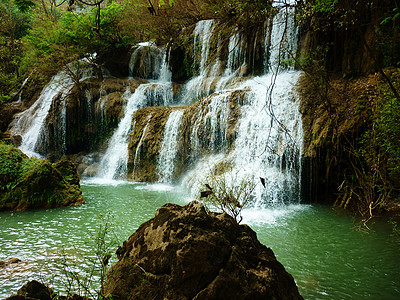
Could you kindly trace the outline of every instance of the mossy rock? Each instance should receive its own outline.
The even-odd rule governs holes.
[[[50,208],[60,206],[66,206],[83,204],[84,202],[79,184],[79,179],[75,165],[71,162],[63,161],[53,164],[45,160],[41,160],[34,158],[29,158],[18,149],[12,146],[4,144],[0,144],[0,211],[5,210],[24,210],[36,208]]]
[[[137,181],[141,181],[154,182],[158,180],[157,167],[158,156],[160,150],[164,127],[172,110],[177,108],[153,107],[147,107],[138,110],[135,114],[133,118],[135,124],[135,128],[131,134],[128,148],[129,150],[128,171],[129,177]]]

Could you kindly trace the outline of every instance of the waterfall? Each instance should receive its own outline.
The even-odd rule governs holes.
[[[140,139],[135,151],[134,165],[133,169],[133,173],[134,173],[138,164],[140,160],[140,156],[143,143],[144,140],[147,134],[148,129],[152,116],[151,112],[147,117],[146,120],[146,124],[143,129]]]
[[[172,102],[172,93],[170,84],[152,82],[150,83],[142,84],[138,86],[133,94],[130,93],[130,87],[128,87],[123,97],[128,101],[125,108],[124,116],[119,123],[117,129],[113,134],[108,144],[108,147],[100,163],[97,176],[101,178],[109,180],[116,179],[125,179],[127,174],[128,150],[129,135],[132,130],[131,124],[133,115],[137,109],[148,106],[167,105]]]
[[[148,42],[144,42],[136,45],[130,59],[129,68],[129,75],[132,77],[137,76],[142,78],[163,80],[161,78],[168,80],[165,76],[166,74],[165,66],[164,62],[166,58],[166,51],[158,47],[154,43]]]
[[[167,106],[173,104],[173,97],[172,86],[170,81],[171,75],[166,59],[166,53],[157,48],[150,43],[143,43],[132,53],[131,60],[130,71],[134,72],[134,64],[138,58],[138,52],[143,50],[143,48],[149,48],[150,54],[145,60],[147,63],[145,69],[148,74],[157,74],[158,80],[151,81],[148,83],[140,84],[136,89],[132,95],[130,91],[130,87],[128,87],[123,97],[126,99],[127,103],[124,112],[124,116],[119,123],[117,129],[109,140],[108,147],[99,165],[97,177],[108,180],[119,179],[126,179],[127,174],[128,152],[129,134],[133,129],[132,122],[133,114],[139,109],[148,106]]]
[[[266,45],[269,50],[269,57],[268,68],[270,72],[277,72],[279,68],[281,70],[291,65],[297,49],[297,39],[298,31],[294,21],[295,9],[292,7],[288,7],[280,10],[277,15],[273,19],[273,25],[270,39],[266,38],[266,41],[270,40],[270,45]]]
[[[183,88],[183,92],[181,98],[182,103],[187,104],[193,103],[193,100],[196,100],[209,93],[211,85],[210,79],[207,74],[209,69],[208,67],[209,59],[210,42],[214,26],[214,20],[202,20],[197,23],[194,31],[194,35],[193,58],[194,58],[193,69],[199,72],[198,76],[194,77],[185,84]]]
[[[74,83],[65,71],[61,71],[56,75],[55,75],[42,91],[39,97],[30,108],[16,115],[11,125],[11,132],[15,135],[21,135],[22,141],[19,148],[25,153],[30,156],[35,156],[40,157],[39,153],[36,153],[38,144],[43,130],[45,120],[49,112],[52,103],[55,97],[59,97],[63,102],[65,96],[70,90]]]
[[[229,91],[216,93],[206,98],[204,105],[199,107],[197,114],[195,114],[192,120],[193,122],[192,130],[190,140],[190,144],[192,151],[192,159],[197,159],[206,147],[206,152],[215,153],[225,149],[226,143],[226,134],[228,130],[228,120],[230,108],[228,99],[230,95]],[[200,133],[205,131],[207,133],[205,137]]]
[[[146,167],[146,179],[158,175],[159,182],[170,183],[181,175],[183,185],[196,197],[206,184],[217,177],[225,177],[227,185],[234,186],[245,180],[257,183],[252,195],[252,206],[257,207],[287,203],[299,198],[301,176],[302,126],[298,98],[294,89],[300,73],[294,70],[290,62],[296,51],[297,37],[293,8],[285,6],[267,23],[272,26],[257,29],[249,33],[238,28],[233,30],[229,40],[218,39],[218,24],[213,20],[203,20],[197,23],[193,33],[193,69],[196,75],[181,86],[171,82],[172,75],[168,63],[170,53],[152,43],[140,43],[133,48],[129,66],[130,78],[124,81],[123,85],[118,84],[118,97],[125,89],[120,86],[127,86],[121,100],[124,106],[122,116],[111,115],[120,120],[116,129],[105,145],[105,151],[99,162],[96,176],[107,180],[126,179],[128,170],[138,174]],[[60,72],[49,83],[33,106],[14,120],[13,132],[22,135],[22,149],[35,152],[45,119],[50,110],[53,99],[62,99],[74,84],[64,72]],[[112,89],[103,81],[97,93],[86,91],[85,95],[88,111],[84,117],[89,124],[94,119],[104,117]],[[137,111],[148,106],[160,106],[165,108],[148,109],[145,115],[138,112],[137,116],[147,116],[138,123],[133,120]],[[64,103],[58,103],[60,116],[56,119],[66,126],[64,117],[67,107]],[[128,149],[130,135],[135,128],[135,149]],[[57,133],[63,139],[61,147],[65,147],[65,135]],[[263,61],[262,54],[264,50],[268,53]],[[169,108],[175,104],[183,105],[178,108]],[[183,170],[189,170],[186,174],[177,174]],[[265,66],[265,74],[258,76],[262,71]],[[151,158],[147,155],[146,150],[150,150]],[[59,125],[56,132],[63,130]],[[163,124],[159,128],[153,124]]]
[[[272,28],[266,32],[271,35],[264,40],[271,42],[265,46],[269,53],[268,67],[267,74],[257,77],[246,78],[230,88],[237,90],[242,90],[245,95],[240,104],[240,116],[235,128],[236,137],[228,152],[225,147],[213,152],[213,147],[217,144],[224,145],[224,139],[220,140],[216,143],[208,143],[209,151],[201,155],[199,149],[203,148],[196,132],[201,130],[209,132],[212,140],[216,133],[226,139],[227,128],[225,124],[230,112],[226,99],[220,95],[230,92],[220,90],[226,87],[226,83],[241,66],[246,63],[244,59],[246,55],[242,53],[240,45],[243,41],[237,32],[232,35],[229,42],[229,53],[224,76],[217,85],[217,91],[206,98],[215,108],[202,109],[193,124],[193,130],[191,136],[192,155],[198,159],[195,166],[183,179],[182,184],[188,188],[193,196],[197,197],[200,191],[205,189],[205,183],[211,184],[214,179],[223,177],[227,186],[238,186],[244,181],[253,181],[256,185],[251,200],[253,207],[262,207],[266,205],[277,205],[299,201],[301,177],[301,158],[303,138],[301,116],[299,112],[299,103],[297,95],[294,89],[300,73],[282,65],[295,54],[297,41],[297,29],[294,22],[294,8],[282,8],[274,18]],[[217,123],[219,127],[212,126]]]
[[[193,55],[194,59],[194,66],[196,67],[198,66],[200,74],[204,75],[206,70],[209,53],[209,48],[214,22],[213,20],[204,20],[198,22],[194,31],[194,51]],[[200,61],[198,60],[200,55]]]
[[[178,142],[177,143],[178,131],[181,124],[181,120],[184,112],[183,110],[175,110],[170,113],[164,129],[163,140],[162,138],[161,149],[159,154],[158,165],[158,169],[159,177],[158,181],[162,183],[171,183],[173,179],[173,175],[175,166],[175,158],[177,154]]]
[[[61,105],[62,105],[61,111],[58,118],[57,125],[54,129],[55,131],[54,135],[56,138],[56,145],[57,149],[60,153],[65,154],[67,149],[66,144],[66,135],[67,119],[66,112],[67,110],[66,105],[66,101],[62,101]]]
[[[270,92],[268,83],[273,75],[269,74],[244,83],[244,86],[251,90],[247,95],[248,102],[241,109],[242,116],[239,121],[237,136],[233,149],[230,155],[235,167],[235,172],[239,173],[241,177],[251,178],[258,182],[259,178],[265,178],[265,187],[260,184],[256,187],[257,199],[254,205],[259,206],[264,206],[265,202],[274,203],[287,203],[297,198],[299,187],[299,175],[300,155],[302,144],[302,125],[301,116],[298,111],[298,102],[293,87],[298,79],[299,72],[286,72],[278,75],[270,97],[270,103],[266,103],[267,96]]]

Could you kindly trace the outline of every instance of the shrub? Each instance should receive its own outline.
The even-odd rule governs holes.
[[[239,223],[243,220],[241,214],[242,210],[250,204],[250,200],[253,199],[253,193],[257,184],[249,177],[244,177],[242,178],[237,175],[233,175],[233,173],[223,173],[225,174],[210,177],[208,183],[203,183],[207,189],[200,194],[200,199],[205,205],[207,209],[216,208],[230,215]]]

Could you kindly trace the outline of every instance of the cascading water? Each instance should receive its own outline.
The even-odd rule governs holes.
[[[197,113],[192,120],[192,129],[190,141],[190,145],[192,150],[192,159],[198,159],[204,147],[206,147],[208,152],[214,153],[223,151],[226,147],[226,134],[228,130],[228,120],[230,108],[229,107],[229,99],[230,91],[226,91],[222,92],[216,93],[206,99],[206,105],[200,107]],[[208,139],[206,145],[203,143],[199,133],[201,131],[206,131]]]
[[[293,21],[294,10],[289,8],[285,11],[281,10],[274,19],[271,35],[271,43],[268,47],[269,53],[268,65],[271,72],[259,77],[248,78],[237,84],[235,89],[245,91],[245,96],[240,108],[240,116],[236,129],[236,138],[229,152],[219,151],[210,156],[200,158],[194,169],[183,178],[183,183],[195,197],[205,188],[205,183],[210,183],[218,177],[223,177],[228,186],[240,185],[244,181],[252,181],[258,184],[253,192],[252,203],[254,207],[276,204],[287,203],[299,200],[301,165],[300,161],[302,148],[302,124],[296,95],[294,88],[299,76],[299,72],[287,69],[281,67],[282,62],[296,52],[296,28]],[[239,35],[235,34],[230,38],[228,63],[224,75],[230,76],[235,68],[240,67],[240,57],[245,57],[233,46],[241,43]],[[220,111],[226,115],[221,120],[229,118],[229,110],[218,91],[208,97],[214,106],[218,106]],[[193,153],[200,152],[200,144],[192,133],[191,145]],[[199,118],[193,127],[208,127],[207,123]],[[224,84],[220,84],[218,88],[223,88]],[[219,129],[223,135],[224,130]],[[284,52],[288,50],[291,54]]]
[[[281,69],[286,68],[291,65],[290,61],[295,57],[297,46],[297,38],[298,32],[297,28],[295,24],[295,19],[294,15],[295,13],[294,8],[287,7],[280,10],[273,20],[272,30],[270,39],[266,38],[265,41],[270,41],[269,45],[266,43],[265,47],[270,49],[269,54],[268,69],[267,71],[276,73],[278,71],[277,68]]]
[[[241,108],[242,116],[239,122],[235,143],[230,156],[235,166],[235,172],[243,173],[240,177],[248,177],[258,182],[260,177],[265,179],[265,187],[260,184],[256,187],[257,196],[254,205],[263,205],[267,202],[274,203],[287,203],[298,199],[300,171],[299,171],[302,140],[302,125],[295,94],[292,90],[298,79],[298,72],[284,72],[278,76],[272,91],[270,103],[266,103],[269,87],[266,83],[271,81],[271,74],[260,77],[245,83],[251,92],[247,96],[249,103]]]
[[[175,110],[170,113],[167,122],[164,129],[164,133],[162,141],[161,148],[159,155],[158,164],[159,177],[158,181],[162,183],[171,183],[173,179],[175,162],[175,158],[177,154],[178,149],[178,145],[177,141],[178,133],[184,111],[182,110]]]
[[[10,126],[10,131],[12,135],[19,135],[23,138],[19,147],[23,152],[30,156],[41,157],[41,154],[47,155],[50,147],[61,155],[66,153],[66,131],[67,123],[66,116],[67,110],[66,99],[75,84],[75,80],[83,81],[83,80],[94,77],[95,72],[91,61],[95,58],[95,54],[90,58],[84,58],[66,65],[63,70],[58,72],[43,89],[39,97],[30,108],[16,115]],[[52,117],[55,122],[54,126],[47,126],[46,119],[50,112],[53,111]],[[102,68],[103,77],[109,72],[106,69]]]
[[[216,57],[210,57],[213,47],[222,47],[218,41],[211,47],[211,40],[216,25],[213,20],[199,21],[194,32],[194,69],[198,71],[198,76],[190,80],[182,87],[181,104],[190,104],[204,97],[192,106],[172,111],[164,128],[163,138],[160,143],[157,167],[160,182],[171,182],[175,177],[175,159],[181,158],[179,170],[194,168],[182,180],[195,197],[206,181],[217,174],[236,179],[228,179],[228,184],[235,185],[235,180],[250,180],[260,182],[260,177],[265,179],[264,185],[258,184],[254,194],[254,205],[288,202],[298,196],[300,173],[300,161],[302,138],[301,119],[298,110],[298,102],[293,88],[300,73],[281,67],[282,62],[287,63],[291,56],[281,51],[286,50],[294,54],[296,50],[296,30],[293,19],[293,10],[285,8],[274,17],[272,28],[267,29],[269,36],[263,41],[263,35],[256,35],[251,38],[238,30],[234,32],[225,46],[225,51],[218,51]],[[128,150],[130,134],[135,126],[134,115],[137,110],[149,106],[174,106],[174,97],[166,51],[150,43],[142,43],[135,48],[131,57],[130,76],[137,76],[142,72],[144,77],[150,80],[135,87],[128,86],[122,98],[125,105],[124,114],[108,143],[108,147],[100,162],[96,176],[107,180],[126,179],[129,150],[135,154],[133,164],[134,172],[140,172],[140,159],[146,159],[141,141],[147,141],[147,137],[150,122],[157,119],[150,113],[141,133],[141,139],[135,149]],[[65,93],[69,91],[54,81],[62,75],[57,75],[44,91],[29,113],[31,119],[33,113],[40,112],[41,122],[33,122],[41,128],[52,101],[46,105],[40,104],[46,99],[53,98],[61,92]],[[88,114],[86,119],[105,118],[105,108],[110,98],[106,86],[102,84],[96,100],[90,91],[86,91]],[[256,60],[253,56],[258,43],[268,51],[268,60],[261,66],[268,65],[267,74],[257,77],[246,76]],[[23,147],[28,144],[32,150],[37,142],[31,142],[32,134],[23,135]],[[29,126],[14,125],[18,132],[28,132]],[[183,140],[177,133],[180,123],[186,134]],[[15,123],[22,124],[27,122],[21,117],[16,119]],[[60,112],[65,113],[65,104]],[[65,81],[72,87],[73,83]],[[93,106],[95,110],[91,116]]]
[[[143,42],[136,45],[134,50],[131,56],[129,66],[129,72],[130,76],[138,76],[142,78],[155,79],[160,79],[161,75],[161,71],[164,64],[165,58],[164,51],[158,47],[154,43],[148,42]]]
[[[194,31],[194,44],[193,55],[194,59],[193,68],[199,72],[198,76],[194,77],[188,82],[187,82],[183,88],[182,99],[182,103],[189,104],[203,96],[208,94],[210,90],[211,81],[208,75],[208,64],[210,44],[211,39],[214,26],[214,20],[203,20],[198,22]]]
[[[109,180],[116,179],[125,179],[127,175],[128,149],[129,135],[132,130],[132,118],[136,110],[147,106],[156,105],[168,105],[172,100],[172,93],[170,85],[161,83],[148,83],[139,85],[133,94],[130,93],[130,88],[128,87],[124,97],[127,101],[124,116],[119,123],[117,129],[110,139],[108,148],[100,163],[97,177]]]
[[[151,121],[152,116],[151,112],[147,117],[146,119],[146,123],[144,127],[138,144],[135,151],[135,155],[133,171],[134,173],[140,159],[140,156],[142,148],[143,142],[148,132],[148,128]]]
[[[161,64],[156,64],[157,72],[159,79],[151,82],[142,84],[137,87],[133,94],[130,93],[130,87],[128,87],[124,97],[127,101],[125,109],[124,116],[119,123],[117,129],[111,137],[106,151],[99,165],[97,177],[107,180],[120,179],[126,179],[127,175],[128,151],[129,135],[132,130],[132,118],[137,109],[149,106],[167,106],[172,104],[173,100],[172,86],[170,81],[171,75],[168,66],[166,66],[166,54],[160,51],[152,51],[151,59],[147,59],[144,61],[150,64],[144,67],[149,72],[153,74],[154,60],[159,61]],[[152,50],[155,46],[145,43],[139,46],[132,55],[131,62],[135,62],[138,54],[141,48],[146,48],[150,47]],[[155,57],[152,55],[157,52],[159,56]],[[130,66],[131,72],[133,72],[133,66]]]
[[[64,97],[71,89],[74,83],[65,71],[61,71],[56,75],[52,79],[42,91],[39,97],[36,101],[30,108],[19,114],[15,117],[11,125],[11,132],[15,135],[21,135],[22,141],[19,148],[28,155],[40,157],[39,153],[36,153],[39,140],[42,133],[44,123],[49,111],[54,98],[58,96],[64,101]]]

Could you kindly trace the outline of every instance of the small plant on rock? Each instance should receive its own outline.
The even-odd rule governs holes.
[[[92,237],[93,241],[93,255],[86,262],[87,267],[77,266],[68,261],[66,256],[62,261],[63,271],[65,277],[64,285],[67,292],[67,297],[75,297],[79,294],[80,299],[111,299],[112,297],[106,297],[103,295],[102,288],[106,280],[106,274],[108,270],[112,256],[119,243],[116,235],[114,231],[114,225],[110,211],[103,215],[98,216],[99,221],[99,225],[95,233]]]
[[[225,173],[221,175],[210,177],[208,182],[204,184],[205,190],[200,193],[200,199],[205,205],[207,209],[214,208],[218,209],[230,215],[239,223],[242,221],[242,210],[250,204],[251,199],[253,199],[253,193],[257,184],[252,178],[246,177],[240,177],[231,173]]]

